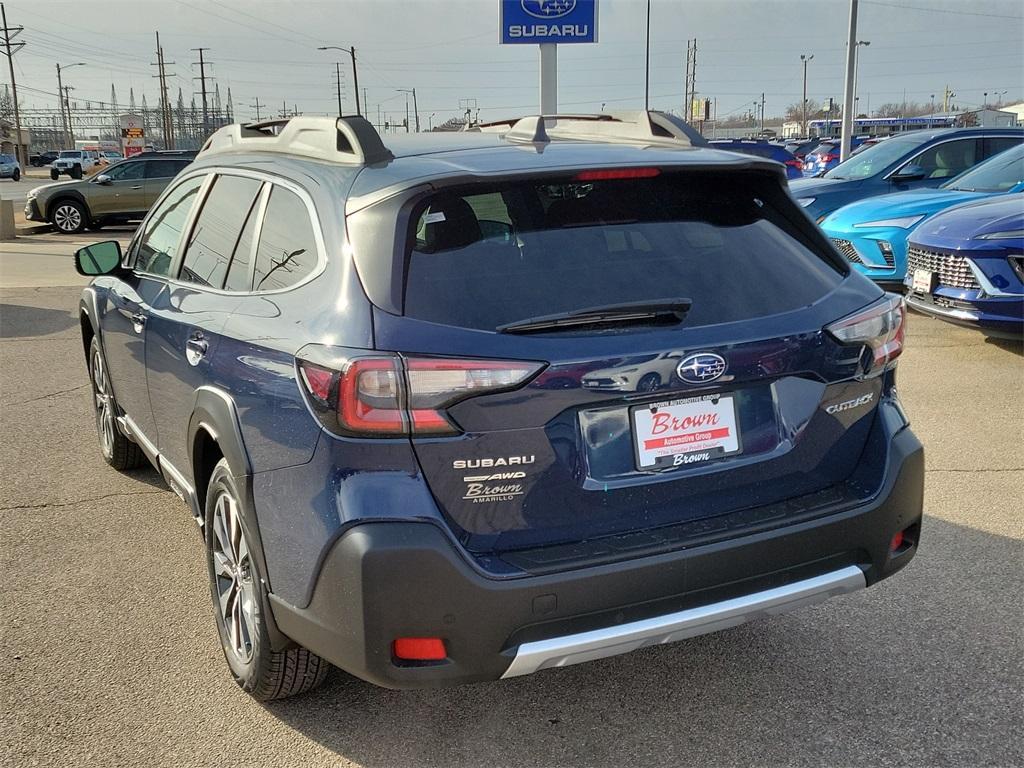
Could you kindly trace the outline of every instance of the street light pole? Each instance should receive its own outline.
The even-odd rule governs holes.
[[[852,143],[854,100],[854,79],[857,17],[858,11],[858,0],[850,0],[850,10],[849,15],[846,70],[845,77],[841,137],[841,161],[845,161],[849,157]]]
[[[351,56],[352,61],[353,77],[353,86],[355,95],[356,109],[356,115],[362,115],[359,92],[357,66],[356,63],[356,52],[354,46],[348,48],[344,48],[336,46],[319,46],[318,49],[322,51],[331,50],[341,51]]]
[[[806,56],[801,53],[800,58],[803,64],[803,90],[802,113],[802,136],[807,137],[807,68],[809,61],[815,58],[813,54]]]

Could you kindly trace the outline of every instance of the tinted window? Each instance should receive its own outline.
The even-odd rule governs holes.
[[[122,181],[142,179],[144,175],[144,163],[140,162],[131,162],[127,163],[123,163],[109,167],[103,173],[116,181]]]
[[[150,160],[146,162],[146,172],[147,178],[169,178],[174,176],[190,163],[186,160],[173,160],[162,159],[158,160]]]
[[[273,186],[260,235],[255,266],[254,290],[275,290],[293,285],[309,275],[316,267],[318,260],[316,242],[308,210],[303,202],[296,194],[279,186]]]
[[[1020,137],[1006,136],[1008,137],[990,137],[984,139],[984,151],[985,157],[990,157],[994,155],[1017,146],[1021,145],[1022,141]]]
[[[204,202],[191,233],[180,275],[180,279],[218,288],[222,286],[243,226],[262,183],[255,179],[231,175],[222,175],[217,177]]]
[[[980,147],[980,140],[971,138],[943,142],[935,145],[925,150],[910,161],[910,165],[914,165],[922,169],[927,179],[950,179],[971,167],[981,160]]]
[[[1006,192],[1024,181],[1024,144],[990,159],[969,170],[955,179],[942,185],[941,187],[969,191],[992,192]]]
[[[161,276],[168,275],[177,255],[183,230],[203,179],[201,176],[196,176],[176,186],[164,199],[147,221],[145,230],[140,239],[135,262],[135,270]]]
[[[785,199],[776,182],[719,174],[685,174],[646,179],[555,183],[511,183],[481,194],[445,192],[430,199],[417,216],[405,285],[405,315],[433,322],[487,330],[530,317],[619,303],[682,297],[694,300],[686,325],[691,327],[760,317],[803,307],[819,299],[842,279],[836,269],[810,246],[770,201]],[[491,236],[477,216],[479,197],[492,197],[499,191],[512,231],[504,236]]]
[[[224,289],[235,291],[250,291],[252,287],[251,281],[252,277],[250,270],[254,233],[259,214],[260,198],[256,198],[250,211],[238,240],[225,283]]]

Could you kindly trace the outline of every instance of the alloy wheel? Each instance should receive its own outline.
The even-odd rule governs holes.
[[[58,229],[64,232],[72,232],[76,231],[81,227],[82,221],[82,217],[80,212],[77,207],[69,205],[60,205],[54,213],[54,223]]]
[[[104,456],[109,459],[113,454],[115,434],[115,423],[113,399],[111,393],[103,359],[98,349],[94,349],[92,357],[92,372],[95,410],[98,436]]]
[[[215,500],[213,516],[212,545],[213,566],[218,609],[224,626],[228,648],[237,661],[248,665],[253,659],[253,644],[256,631],[256,599],[250,553],[238,514],[238,502],[225,490],[221,490]]]

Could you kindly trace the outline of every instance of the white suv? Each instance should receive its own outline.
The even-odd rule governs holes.
[[[52,163],[50,173],[51,179],[56,180],[64,173],[76,179],[82,178],[84,173],[92,170],[100,165],[100,152],[93,150],[62,150],[56,160]]]

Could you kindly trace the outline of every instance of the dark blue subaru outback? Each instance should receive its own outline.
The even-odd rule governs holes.
[[[81,323],[103,456],[118,470],[153,462],[204,530],[213,605],[227,663],[240,686],[261,700],[292,695],[315,687],[331,664],[383,687],[410,688],[512,677],[711,632],[871,585],[907,565],[917,548],[922,512],[923,454],[896,396],[895,367],[904,342],[904,303],[855,273],[789,196],[781,164],[694,146],[668,115],[643,112],[627,117],[526,118],[496,131],[411,136],[388,147],[363,118],[310,118],[222,128],[164,192],[124,253],[114,241],[90,246],[75,255],[80,272],[96,277],[81,296]]]

